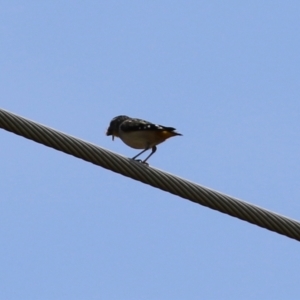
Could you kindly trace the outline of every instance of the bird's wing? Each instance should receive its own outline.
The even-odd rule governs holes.
[[[123,132],[142,131],[165,131],[163,130],[169,131],[173,131],[176,129],[172,127],[167,127],[160,125],[154,124],[144,120],[140,119],[127,119],[129,120],[125,120],[120,126],[120,128]]]

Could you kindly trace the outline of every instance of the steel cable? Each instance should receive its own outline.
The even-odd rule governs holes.
[[[0,127],[6,130],[34,141],[47,146],[82,159],[107,169],[147,184],[202,205],[259,226],[300,241],[300,223],[294,220],[232,197],[199,185],[163,171],[142,164],[92,144],[53,129],[16,115],[0,108]]]

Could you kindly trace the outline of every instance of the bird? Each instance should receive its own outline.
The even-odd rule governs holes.
[[[135,149],[143,149],[142,151],[132,158],[132,160],[136,160],[148,165],[146,162],[157,150],[157,145],[163,142],[167,139],[176,136],[181,136],[183,135],[175,131],[176,129],[172,127],[167,127],[162,125],[158,125],[141,119],[136,118],[132,118],[125,115],[119,115],[112,119],[107,130],[106,135],[111,136],[114,141],[114,137],[118,137],[128,146]],[[151,148],[151,152],[143,161],[135,159],[138,157]]]

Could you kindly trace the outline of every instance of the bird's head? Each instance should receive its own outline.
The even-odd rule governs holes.
[[[129,117],[124,115],[120,115],[112,119],[107,130],[106,135],[109,136],[110,136],[111,134],[112,138],[113,141],[115,136],[118,137],[119,135],[119,127],[121,124],[123,122],[128,119],[129,119]]]

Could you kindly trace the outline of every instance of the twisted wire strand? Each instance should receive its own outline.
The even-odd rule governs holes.
[[[82,159],[112,171],[142,182],[173,194],[210,208],[267,229],[294,239],[300,241],[300,223],[296,221],[259,207],[229,196],[202,186],[168,173],[142,164],[92,144],[53,129],[16,115],[0,108],[0,127],[6,130],[52,148]]]

